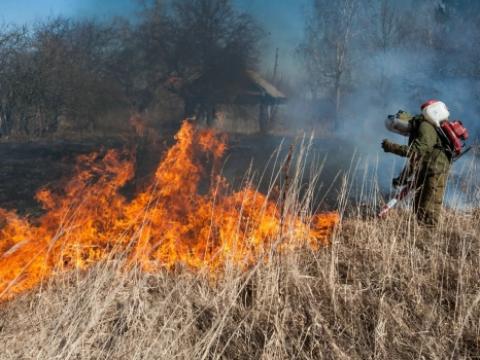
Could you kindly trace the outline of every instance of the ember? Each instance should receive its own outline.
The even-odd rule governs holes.
[[[5,221],[0,233],[0,299],[6,300],[33,288],[46,278],[73,269],[86,269],[93,264],[119,254],[124,254],[130,263],[150,272],[173,268],[180,263],[194,271],[206,268],[213,274],[219,274],[228,261],[243,270],[261,259],[265,259],[274,245],[281,251],[292,250],[307,245],[316,248],[327,243],[332,230],[339,218],[337,213],[319,214],[309,218],[301,218],[295,215],[281,215],[276,203],[249,186],[234,192],[230,191],[226,180],[213,170],[208,191],[202,193],[199,189],[200,182],[206,175],[203,165],[208,160],[216,166],[226,150],[225,139],[210,130],[198,129],[186,121],[176,136],[176,144],[169,149],[158,166],[151,184],[129,201],[118,191],[134,176],[134,161],[128,152],[110,150],[103,157],[97,153],[79,157],[75,176],[66,184],[61,193],[43,189],[36,194],[46,213],[33,222],[12,212],[0,209],[0,216]]]

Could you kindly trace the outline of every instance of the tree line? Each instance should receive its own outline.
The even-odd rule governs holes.
[[[261,30],[250,15],[236,10],[230,0],[174,0],[147,2],[139,11],[136,21],[132,22],[119,18],[106,22],[57,18],[30,26],[4,25],[0,30],[0,134],[5,135],[20,133],[33,136],[42,136],[56,131],[62,118],[67,118],[76,128],[93,130],[99,117],[118,107],[126,107],[134,111],[143,111],[154,102],[157,90],[162,87],[186,96],[184,86],[177,86],[174,79],[180,79],[184,82],[198,74],[207,74],[205,79],[218,78],[255,66],[258,58],[258,44],[261,37]]]
[[[4,25],[0,30],[0,135],[19,133],[34,136],[40,136],[57,131],[61,119],[66,119],[78,129],[94,130],[101,116],[119,108],[142,112],[157,102],[159,89],[175,93],[181,100],[190,97],[188,82],[202,74],[204,98],[212,103],[246,68],[256,68],[264,52],[264,30],[251,14],[237,10],[234,0],[152,0],[144,3],[133,21],[119,18],[110,21],[80,20],[58,18],[27,26]],[[300,66],[288,75],[294,79],[280,78],[294,96],[304,98],[302,110],[291,120],[298,123],[297,117],[310,116],[316,122],[329,121],[338,129],[361,109],[386,110],[395,100],[400,104],[416,104],[427,95],[445,97],[453,103],[466,104],[477,110],[480,79],[480,51],[477,45],[480,35],[480,2],[473,0],[337,0],[311,0],[305,19],[305,31],[296,53]]]
[[[480,2],[473,0],[406,0],[401,2],[394,0],[312,0],[312,11],[307,16],[304,40],[298,47],[298,54],[305,66],[307,74],[304,91],[304,95],[320,103],[330,111],[330,119],[338,129],[356,113],[368,111],[368,106],[383,111],[393,103],[418,105],[426,97],[445,97],[466,115],[470,112],[475,114],[478,109],[478,85],[480,81],[480,52],[476,44],[480,38]]]

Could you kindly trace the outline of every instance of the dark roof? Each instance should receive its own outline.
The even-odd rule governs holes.
[[[255,71],[249,70],[246,73],[249,79],[257,85],[262,90],[268,95],[273,98],[279,100],[285,100],[288,98],[272,84]]]
[[[271,83],[256,72],[251,70],[238,74],[233,73],[221,74],[205,74],[192,76],[185,87],[190,98],[203,99],[209,98],[214,99],[220,103],[253,103],[263,101],[280,104],[287,101],[287,97]]]

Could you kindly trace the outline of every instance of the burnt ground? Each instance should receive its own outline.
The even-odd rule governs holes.
[[[21,213],[31,213],[35,214],[40,210],[34,198],[36,192],[40,187],[52,186],[63,178],[67,177],[74,170],[75,160],[77,156],[98,150],[102,147],[119,147],[120,144],[108,140],[101,143],[87,142],[83,143],[60,141],[38,142],[0,143],[0,207],[8,209],[16,209]]]
[[[34,199],[35,193],[40,187],[53,186],[62,179],[71,176],[75,163],[75,158],[80,155],[89,153],[104,148],[121,148],[127,144],[118,140],[101,139],[102,141],[79,142],[57,141],[42,142],[0,143],[0,207],[8,209],[17,209],[19,213],[33,215],[39,214],[41,210]],[[283,160],[289,151],[289,144],[294,140],[271,136],[230,136],[228,151],[223,164],[222,172],[230,180],[234,187],[240,186],[251,163],[253,167],[255,180],[260,184],[259,188],[263,191],[267,189],[273,167],[270,157],[283,141],[282,151],[279,157]],[[326,163],[321,174],[321,180],[318,185],[317,198],[317,204],[324,209],[335,207],[340,181],[338,175],[346,168],[354,150],[345,144],[339,145],[338,141],[316,140],[309,156],[309,161],[319,162],[325,158]],[[134,184],[128,186],[126,192],[131,192],[139,184],[148,179],[162,155],[162,150],[166,149],[173,140],[169,139],[153,151],[147,147],[138,152],[137,159],[137,177]],[[267,174],[261,182],[260,179],[263,172]],[[308,182],[308,173],[303,181]]]
[[[244,178],[245,173],[251,163],[254,174],[254,183],[259,184],[259,189],[263,192],[267,191],[271,182],[272,173],[276,174],[281,173],[278,178],[280,182],[285,182],[284,173],[279,162],[285,162],[292,145],[294,149],[292,159],[290,163],[290,168],[294,168],[301,145],[301,139],[286,138],[274,136],[237,136],[230,139],[230,147],[225,160],[224,173],[234,186],[238,186]],[[304,189],[310,181],[312,173],[321,167],[321,171],[319,175],[319,180],[316,184],[315,199],[315,206],[325,210],[330,210],[336,207],[342,179],[342,175],[346,173],[355,150],[351,145],[344,141],[337,140],[315,139],[307,155],[303,156],[306,163],[302,184]],[[280,148],[276,166],[274,153]]]

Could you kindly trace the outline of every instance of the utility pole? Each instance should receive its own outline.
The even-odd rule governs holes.
[[[279,60],[279,49],[277,46],[275,54],[275,60],[273,69],[272,82],[275,85],[276,78],[277,76]]]
[[[277,46],[275,53],[275,58],[272,77],[272,83],[275,87],[276,86],[278,70],[279,62],[279,49]],[[270,104],[267,109],[268,125],[270,128],[275,120],[275,117],[277,108],[275,104]]]

